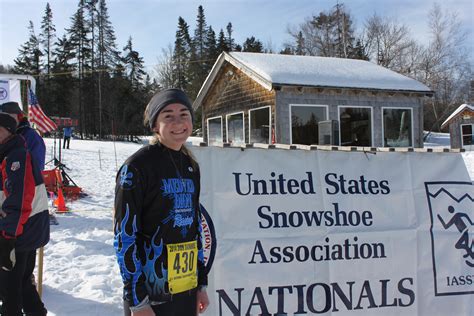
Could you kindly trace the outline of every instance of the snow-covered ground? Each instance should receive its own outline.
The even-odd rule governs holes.
[[[140,144],[118,142],[84,141],[73,139],[71,143],[71,149],[62,151],[62,161],[68,168],[67,172],[74,181],[85,190],[89,196],[67,204],[73,212],[57,216],[60,225],[51,226],[51,242],[45,247],[43,289],[43,298],[50,315],[71,316],[95,315],[109,316],[122,314],[121,291],[122,284],[113,250],[112,213],[114,194],[115,173],[124,160],[139,148]],[[449,147],[449,137],[445,134],[431,134],[426,146],[442,146]],[[462,154],[471,178],[474,180],[474,152],[467,152]],[[53,155],[53,139],[46,139],[47,151],[47,162]]]

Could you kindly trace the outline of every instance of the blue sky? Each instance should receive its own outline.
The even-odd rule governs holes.
[[[111,21],[116,31],[118,48],[122,49],[130,35],[133,40],[134,47],[144,58],[147,68],[151,68],[158,63],[158,57],[162,54],[162,50],[173,44],[179,15],[183,17],[190,26],[190,30],[194,31],[198,5],[203,5],[207,23],[218,33],[221,28],[225,29],[228,22],[233,22],[234,37],[239,44],[252,35],[263,42],[266,47],[272,47],[277,53],[290,38],[287,32],[288,27],[295,27],[309,17],[322,11],[327,11],[340,0],[192,0],[108,0],[107,4]],[[48,1],[53,11],[53,19],[57,32],[60,37],[70,25],[70,18],[77,9],[78,0],[0,0],[0,63],[12,65],[21,44],[28,39],[27,25],[29,20],[33,21],[37,34]],[[423,43],[428,43],[427,15],[435,0],[346,0],[345,4],[348,8],[358,29],[362,26],[366,18],[376,12],[380,15],[394,17],[409,28],[413,37]],[[468,41],[472,48],[474,29],[474,5],[472,0],[444,0],[439,2],[443,8],[456,12],[464,29],[470,32]]]

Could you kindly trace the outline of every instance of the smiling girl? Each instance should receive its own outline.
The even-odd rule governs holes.
[[[191,103],[183,91],[176,89],[168,89],[158,93],[151,99],[145,111],[145,123],[154,133],[152,144],[144,147],[128,158],[117,174],[116,185],[114,229],[115,234],[114,245],[124,285],[124,297],[125,315],[130,312],[134,316],[189,316],[204,312],[210,303],[206,292],[207,278],[204,268],[204,259],[201,238],[201,229],[199,200],[200,186],[200,173],[198,165],[184,145],[192,131],[193,113]]]

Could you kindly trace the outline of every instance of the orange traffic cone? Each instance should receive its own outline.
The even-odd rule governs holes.
[[[61,188],[58,188],[58,196],[56,200],[54,201],[54,205],[57,206],[57,212],[61,213],[69,211],[68,210],[68,208],[66,207],[64,198],[63,193]]]

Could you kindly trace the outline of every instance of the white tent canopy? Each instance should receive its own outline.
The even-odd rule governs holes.
[[[19,103],[21,108],[24,109],[23,103],[21,97],[20,80],[25,80],[30,81],[30,88],[35,92],[36,85],[36,81],[34,77],[30,75],[8,74],[0,74],[0,103],[4,103],[10,101],[15,101]]]

